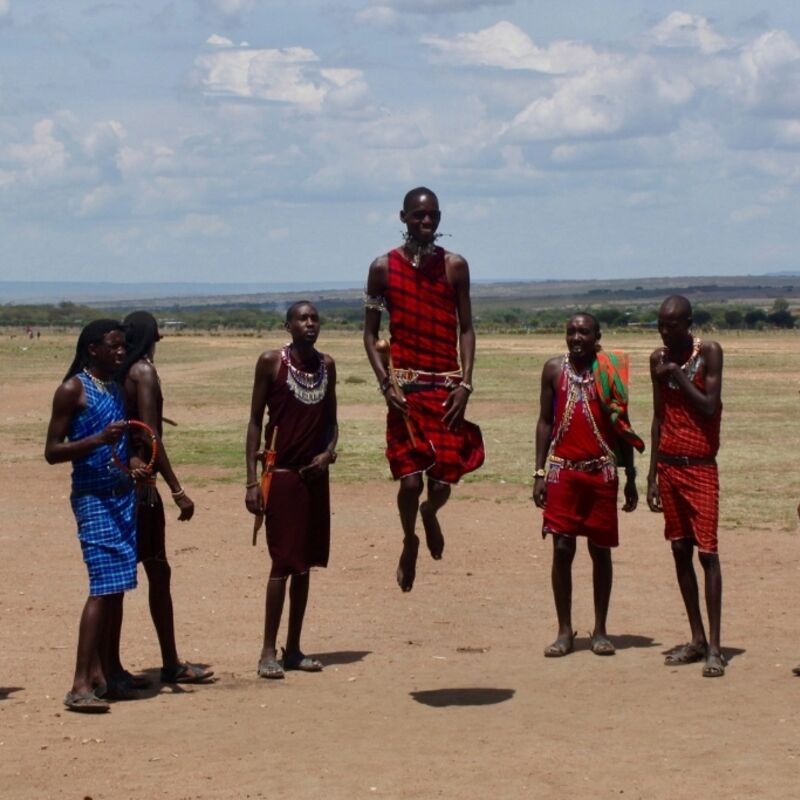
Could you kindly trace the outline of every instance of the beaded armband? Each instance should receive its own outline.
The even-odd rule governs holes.
[[[365,293],[363,302],[366,309],[376,310],[383,312],[387,310],[386,301],[385,296],[372,296]]]

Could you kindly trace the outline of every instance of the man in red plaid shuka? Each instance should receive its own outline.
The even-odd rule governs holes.
[[[717,540],[719,489],[716,456],[719,447],[723,354],[719,343],[692,338],[692,310],[689,301],[683,296],[671,296],[664,301],[659,311],[658,328],[664,345],[651,354],[650,367],[654,393],[651,461],[648,479],[647,502],[652,511],[665,513],[665,538],[671,541],[678,582],[691,628],[692,640],[671,650],[664,661],[668,666],[704,661],[703,677],[719,677],[724,675],[726,663],[720,645],[722,582]],[[704,572],[709,635],[707,640],[700,608],[698,584],[693,564],[693,552],[696,545]]]
[[[396,579],[403,592],[413,589],[419,541],[415,531],[418,510],[422,519],[428,548],[433,559],[441,559],[445,543],[436,514],[449,498],[452,484],[484,462],[484,450],[480,429],[463,418],[473,388],[471,383],[476,339],[472,325],[468,265],[462,257],[434,245],[441,214],[435,193],[421,186],[407,193],[400,216],[407,229],[404,245],[376,259],[370,267],[366,291],[364,345],[387,405],[387,456],[393,477],[400,482],[398,505],[404,538]],[[379,336],[382,312],[387,310],[390,316],[388,362]],[[425,473],[428,477],[426,500],[420,503]]]

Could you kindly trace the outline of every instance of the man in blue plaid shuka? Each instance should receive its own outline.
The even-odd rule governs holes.
[[[119,643],[124,592],[136,587],[135,497],[132,480],[112,463],[114,447],[122,464],[128,462],[125,411],[119,386],[112,380],[125,355],[125,337],[120,323],[113,320],[97,320],[86,326],[79,337],[75,360],[55,393],[45,448],[45,458],[50,463],[73,462],[71,503],[78,525],[78,535],[89,576],[89,595],[81,617],[75,675],[72,688],[65,698],[65,705],[72,711],[101,712],[110,710],[107,698],[130,693],[129,679],[119,661]]]

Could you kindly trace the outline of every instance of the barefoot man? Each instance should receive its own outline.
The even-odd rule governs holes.
[[[450,497],[451,485],[483,463],[484,449],[479,428],[463,419],[471,392],[475,345],[471,314],[469,267],[462,257],[434,245],[441,215],[436,194],[422,186],[406,193],[400,218],[406,228],[404,245],[376,259],[370,267],[366,289],[364,345],[388,408],[386,453],[394,480],[399,480],[398,505],[404,538],[396,579],[402,591],[409,592],[414,584],[419,541],[415,531],[418,510],[422,518],[428,548],[433,559],[441,559],[445,541],[436,515]],[[389,312],[390,346],[388,364],[378,346],[382,312]],[[425,474],[427,478],[427,498],[420,504]]]
[[[176,649],[172,598],[170,589],[171,571],[166,552],[164,507],[156,485],[156,476],[160,474],[170,489],[171,495],[180,512],[178,521],[189,521],[194,513],[194,504],[182,487],[173,470],[162,440],[163,416],[163,397],[159,378],[154,362],[156,344],[161,338],[155,318],[146,311],[135,311],[124,319],[128,351],[122,371],[124,389],[129,417],[146,423],[157,435],[157,456],[152,473],[137,480],[137,534],[138,556],[148,577],[150,611],[160,645],[162,664],[160,676],[164,684],[204,682],[213,676],[213,671],[193,663],[181,661]],[[134,432],[132,446],[138,458],[146,463],[149,458],[149,443],[144,445]]]
[[[266,449],[274,438],[277,455],[265,513],[268,547],[272,565],[266,592],[264,640],[257,671],[260,678],[281,679],[286,670],[321,671],[321,662],[301,652],[300,640],[309,591],[309,574],[311,567],[327,567],[330,541],[329,466],[335,462],[338,433],[335,385],[336,375],[334,360],[314,348],[320,331],[320,320],[317,308],[306,300],[291,305],[287,312],[285,326],[292,340],[281,349],[264,352],[257,361],[246,441],[246,507],[253,514],[262,513],[263,501],[257,473],[264,410],[268,410],[269,417],[264,439]],[[276,641],[284,604],[286,584],[291,575],[289,622],[282,664],[277,659]]]
[[[617,464],[625,467],[624,511],[631,512],[638,506],[633,449],[644,450],[644,444],[630,427],[627,416],[627,356],[620,353],[606,353],[600,349],[601,328],[593,315],[582,313],[571,317],[566,326],[567,354],[547,361],[542,372],[539,416],[536,429],[536,468],[534,474],[533,501],[543,512],[543,537],[551,533],[553,540],[552,585],[558,621],[558,638],[544,650],[545,657],[561,657],[573,652],[574,634],[571,616],[572,586],[572,565],[576,551],[576,536],[586,536],[593,567],[595,621],[591,641],[591,651],[597,655],[614,655],[615,647],[608,637],[606,627],[613,575],[611,548],[618,545],[617,495],[618,491]]]
[[[110,706],[105,698],[112,686],[125,673],[119,661],[119,643],[124,592],[136,587],[135,495],[131,479],[111,463],[115,448],[120,464],[127,464],[126,416],[121,390],[113,379],[125,357],[125,335],[118,320],[95,320],[85,327],[79,336],[75,358],[62,383],[55,392],[45,446],[45,459],[51,464],[72,461],[72,490],[70,500],[78,525],[78,536],[89,575],[89,595],[81,615],[74,682],[64,701],[69,710],[79,712],[107,712]]]
[[[650,363],[654,402],[651,461],[649,470],[647,499],[650,510],[664,513],[665,537],[671,542],[678,582],[689,620],[692,638],[689,643],[676,647],[667,654],[665,662],[669,666],[704,661],[703,677],[719,677],[724,675],[726,663],[720,647],[722,582],[717,540],[719,489],[716,457],[719,447],[722,406],[721,397],[723,354],[720,344],[691,336],[692,308],[685,296],[671,296],[659,307],[658,328],[664,345],[652,353]],[[696,546],[704,573],[709,635],[707,640],[700,607],[698,585],[692,559]]]

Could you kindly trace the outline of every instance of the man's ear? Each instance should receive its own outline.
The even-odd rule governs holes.
[[[401,222],[404,224],[407,222],[407,217],[405,209],[401,209],[399,213],[399,217]]]

